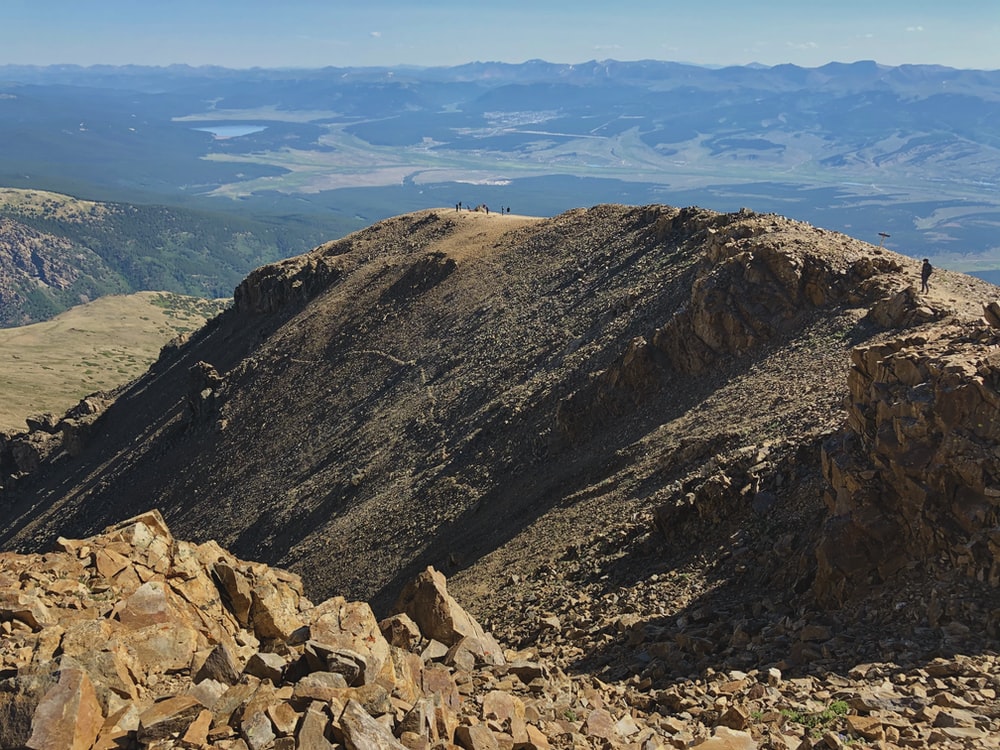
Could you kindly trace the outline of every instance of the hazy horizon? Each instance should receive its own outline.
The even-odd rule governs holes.
[[[261,0],[174,0],[170,3],[136,3],[126,0],[6,0],[0,36],[0,65],[214,65],[232,68],[292,68],[412,66],[425,67],[450,66],[476,61],[518,63],[537,58],[568,65],[591,60],[673,60],[706,66],[794,64],[814,68],[828,63],[873,60],[883,65],[924,64],[979,70],[1000,70],[1000,5],[993,0],[968,0],[948,6],[925,0],[886,0],[875,5],[867,0],[847,0],[817,8],[789,0],[772,0],[749,8],[736,0],[719,0],[710,7],[653,0],[624,0],[613,7],[591,0],[570,4],[512,0],[498,5],[441,0],[420,6],[400,0],[376,0],[363,6],[340,7],[326,0],[293,0],[279,5]]]

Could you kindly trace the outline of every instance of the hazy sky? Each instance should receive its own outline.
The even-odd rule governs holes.
[[[659,59],[706,64],[793,63],[811,68],[832,61],[875,60],[883,64],[926,63],[965,68],[1000,69],[1000,0],[717,0],[713,2],[662,0],[499,0],[492,2],[445,0],[71,0],[0,0],[0,64],[214,64],[232,67],[302,67],[384,65],[452,65],[475,60],[517,62],[535,58],[568,64],[594,59]]]

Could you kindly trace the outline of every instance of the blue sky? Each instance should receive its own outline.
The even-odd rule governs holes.
[[[520,62],[534,57],[567,64],[595,59],[663,59],[704,64],[793,63],[811,68],[832,61],[872,59],[888,65],[925,63],[964,68],[1000,69],[1000,0],[909,0],[717,0],[711,3],[667,0],[576,0],[569,2],[502,0],[491,2],[444,0],[137,0],[0,0],[0,64],[214,64],[232,67],[308,67],[368,65],[449,65],[478,60]]]

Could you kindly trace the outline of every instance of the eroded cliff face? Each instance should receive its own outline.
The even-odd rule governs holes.
[[[690,374],[703,372],[723,357],[745,354],[797,325],[808,311],[837,304],[866,308],[886,295],[885,277],[904,270],[898,259],[828,231],[794,223],[775,216],[759,216],[747,212],[720,218],[705,232],[703,269],[692,283],[689,301],[653,334],[651,343],[665,353],[673,366]]]
[[[944,555],[956,569],[993,587],[1000,585],[1000,347],[1000,332],[984,323],[954,324],[921,329],[886,343],[854,349],[848,383],[847,428],[826,444],[823,453],[824,473],[831,486],[825,497],[831,515],[818,550],[817,592],[832,603],[863,592],[866,585],[883,581],[899,570]]]

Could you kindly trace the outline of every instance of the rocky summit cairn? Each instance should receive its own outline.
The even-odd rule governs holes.
[[[152,748],[419,750],[460,747],[466,750],[548,750],[552,748],[755,750],[759,748],[926,747],[994,747],[1000,724],[994,715],[996,659],[939,659],[917,674],[904,674],[890,664],[862,663],[844,677],[786,679],[779,670],[719,673],[652,692],[643,684],[611,685],[592,676],[567,674],[534,651],[504,650],[447,592],[445,577],[430,567],[400,593],[398,612],[378,623],[368,604],[334,597],[315,605],[303,596],[299,576],[257,563],[240,561],[213,542],[198,545],[175,540],[158,512],[152,510],[85,540],[59,540],[61,551],[40,555],[0,554],[0,748],[38,750]]]

